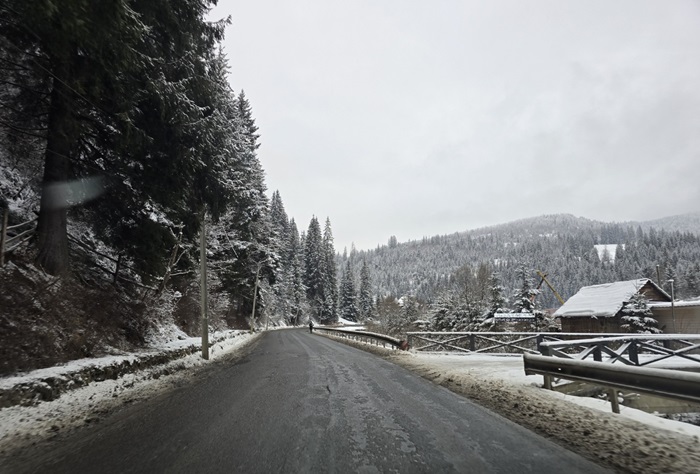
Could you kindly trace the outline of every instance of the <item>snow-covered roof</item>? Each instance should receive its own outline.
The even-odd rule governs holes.
[[[531,320],[535,318],[535,315],[532,313],[496,313],[493,315],[495,320],[504,321],[512,321],[527,320]]]
[[[678,307],[700,307],[700,299],[693,299],[691,300],[678,300],[674,302],[673,306]],[[650,302],[648,307],[657,308],[672,308],[672,304],[669,300],[669,302]]]
[[[609,283],[584,287],[577,293],[567,300],[565,304],[554,313],[554,317],[572,317],[579,316],[612,317],[616,315],[627,301],[645,285],[649,282],[665,294],[653,281],[646,279],[641,279]]]

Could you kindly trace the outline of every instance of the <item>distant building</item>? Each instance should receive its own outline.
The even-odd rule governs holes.
[[[700,297],[692,300],[679,301],[675,301],[672,306],[671,302],[650,302],[649,305],[655,318],[659,322],[659,327],[665,333],[700,334]]]
[[[655,303],[671,303],[671,296],[650,279],[638,279],[583,287],[554,313],[554,317],[560,319],[563,332],[606,333],[615,333],[622,332],[620,320],[624,306],[634,294],[639,293],[644,294],[652,311]],[[661,321],[659,327],[665,332],[669,332],[667,327],[664,331]]]

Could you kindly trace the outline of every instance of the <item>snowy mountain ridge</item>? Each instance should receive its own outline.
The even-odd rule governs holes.
[[[378,294],[397,296],[411,295],[428,304],[453,284],[455,274],[461,269],[476,275],[477,266],[486,265],[498,273],[509,296],[517,285],[516,270],[520,264],[526,265],[535,279],[536,269],[549,274],[549,279],[565,300],[584,286],[638,278],[657,278],[657,264],[664,275],[674,275],[685,298],[700,295],[700,212],[643,222],[606,223],[568,214],[545,215],[477,229],[382,246],[370,251],[356,251],[339,258],[341,264],[347,259],[353,262],[357,274],[363,260],[367,261]],[[616,249],[619,244],[623,254],[602,262],[599,248]],[[545,290],[541,295],[542,307],[555,308],[558,304],[551,292]]]

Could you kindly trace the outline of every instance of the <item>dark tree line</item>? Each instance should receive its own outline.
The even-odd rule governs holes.
[[[38,214],[38,227],[32,247],[34,262],[47,273],[63,277],[77,271],[72,256],[71,232],[80,232],[121,261],[122,270],[142,284],[185,294],[197,286],[198,238],[205,224],[212,295],[225,302],[226,320],[239,326],[260,324],[263,318],[298,324],[310,316],[323,323],[337,320],[339,292],[330,219],[322,228],[315,216],[303,234],[287,215],[279,191],[267,197],[263,169],[258,157],[259,135],[250,102],[242,91],[235,94],[228,82],[229,65],[220,45],[228,20],[212,22],[205,19],[214,0],[68,0],[57,2],[38,0],[8,0],[0,6],[0,168],[7,177],[1,184],[2,207],[12,207],[12,221],[25,220],[34,209]]]
[[[0,80],[3,84],[2,105],[2,145],[10,156],[30,149],[24,160],[36,162],[42,171],[37,240],[37,263],[49,273],[60,275],[70,270],[67,234],[68,220],[79,212],[88,214],[96,232],[110,245],[132,259],[145,274],[158,274],[164,257],[176,240],[172,227],[182,225],[186,240],[196,236],[205,211],[216,220],[232,201],[237,190],[235,170],[243,166],[252,145],[239,137],[247,133],[245,119],[237,109],[246,104],[243,97],[238,101],[228,86],[226,60],[218,49],[226,22],[211,23],[204,19],[211,3],[191,0],[108,1],[68,0],[58,3],[40,1],[8,0],[0,10]],[[101,178],[101,198],[79,209],[70,209],[85,198],[79,179],[92,176]],[[247,176],[247,186],[255,185]]]

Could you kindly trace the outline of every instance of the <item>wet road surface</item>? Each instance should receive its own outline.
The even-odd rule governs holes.
[[[200,372],[192,383],[123,410],[60,441],[48,451],[37,453],[12,468],[12,472],[99,473],[287,472],[350,472],[371,473],[380,472],[541,473],[595,473],[608,471],[527,430],[459,396],[381,358],[304,330],[282,330],[266,333],[251,346],[243,358]]]

